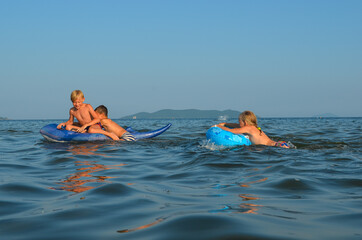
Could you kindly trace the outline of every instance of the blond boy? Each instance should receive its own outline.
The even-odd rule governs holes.
[[[81,90],[74,90],[71,94],[71,99],[73,106],[69,112],[69,118],[67,122],[61,123],[57,126],[58,130],[65,126],[66,130],[79,132],[83,133],[91,126],[96,124],[100,122],[100,120],[90,104],[84,103],[85,98]],[[99,132],[113,139],[114,140],[118,140],[118,137],[105,131]],[[74,122],[74,118],[78,120],[78,122]]]

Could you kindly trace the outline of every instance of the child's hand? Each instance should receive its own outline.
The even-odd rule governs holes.
[[[81,127],[75,132],[83,133],[84,132],[86,127],[88,126],[85,125]]]
[[[65,123],[60,123],[57,127],[57,129],[60,129],[65,126]]]

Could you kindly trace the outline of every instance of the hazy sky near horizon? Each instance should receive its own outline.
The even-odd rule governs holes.
[[[128,1],[116,0],[98,1],[94,0],[60,1],[36,0],[0,0],[0,116],[12,119],[66,119],[71,106],[70,93],[77,88],[84,92],[86,101],[94,107],[103,104],[108,107],[111,119],[140,112],[153,112],[163,109],[242,110],[251,110],[261,117],[305,117],[326,113],[332,113],[342,117],[362,117],[362,0],[339,1],[333,0],[302,0],[298,1],[280,0],[231,1],[195,0],[170,1],[166,0],[146,0]]]

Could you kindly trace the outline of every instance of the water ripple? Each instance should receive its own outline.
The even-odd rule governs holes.
[[[362,235],[360,224],[362,220],[361,209],[362,191],[361,118],[333,119],[261,119],[259,124],[272,139],[290,141],[295,145],[296,149],[285,149],[263,146],[238,147],[227,149],[209,145],[205,140],[205,132],[216,120],[116,120],[119,124],[131,126],[135,129],[153,130],[170,122],[174,125],[165,133],[156,138],[132,143],[115,142],[97,143],[51,143],[43,140],[38,131],[41,127],[54,121],[43,120],[25,121],[0,121],[0,236],[5,239],[171,239],[360,239]]]

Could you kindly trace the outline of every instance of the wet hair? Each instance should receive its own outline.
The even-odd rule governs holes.
[[[98,106],[95,110],[95,112],[99,113],[100,114],[104,114],[107,118],[108,116],[108,109],[103,105]]]
[[[243,111],[239,116],[239,122],[245,122],[249,125],[254,126],[260,131],[260,136],[262,132],[262,131],[260,127],[258,126],[257,119],[256,115],[251,111]]]
[[[84,98],[84,95],[82,91],[80,90],[74,90],[71,94],[71,96],[70,97],[72,102],[73,102],[80,98]]]

